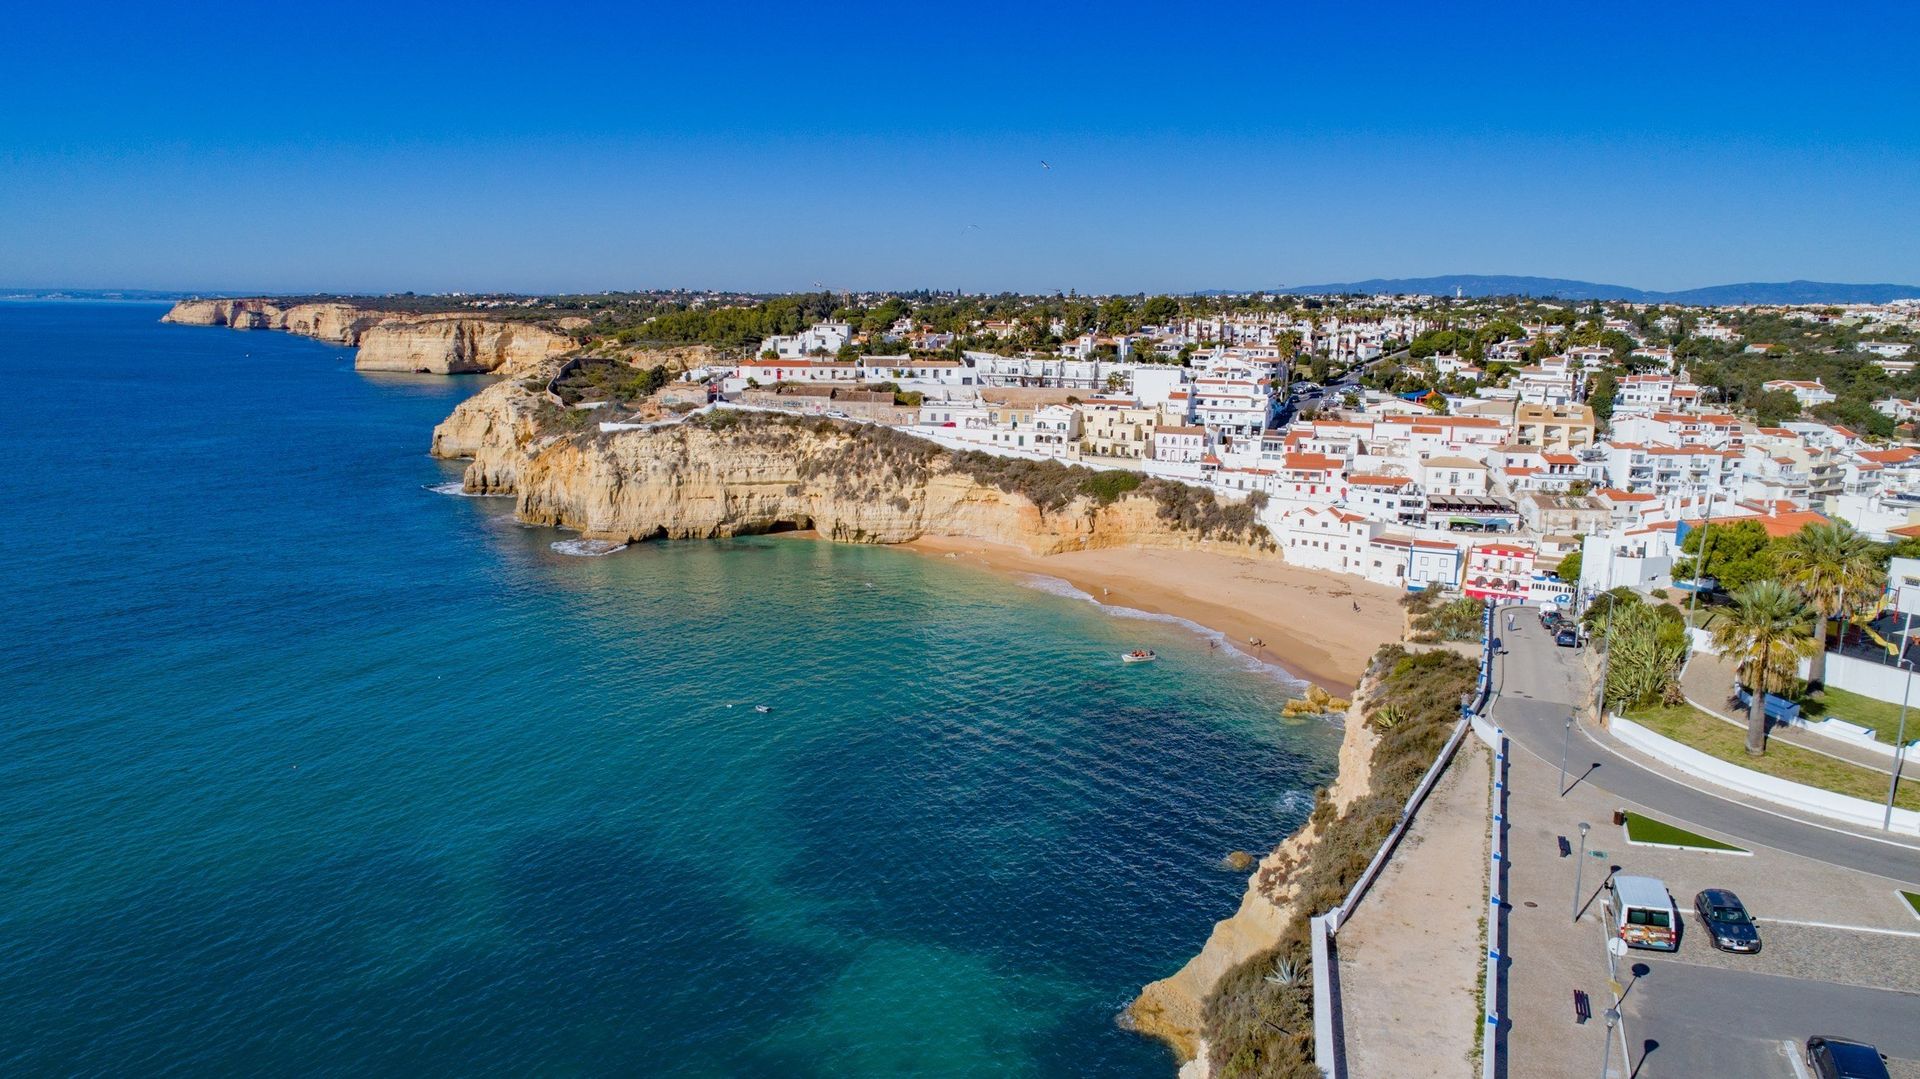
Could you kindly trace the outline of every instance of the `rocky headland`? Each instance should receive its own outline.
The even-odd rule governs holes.
[[[1229,552],[1267,552],[1270,543],[1246,506],[1216,502],[1210,491],[1137,476],[955,452],[885,427],[725,409],[645,428],[601,432],[597,412],[564,411],[547,398],[541,371],[530,377],[499,382],[462,403],[435,432],[431,451],[438,457],[470,459],[463,482],[470,493],[515,494],[521,520],[577,530],[588,538],[625,542],[656,538],[711,538],[789,530],[813,530],[828,539],[894,545],[929,536],[961,537],[1006,544],[1040,554],[1121,546],[1198,547]]]
[[[278,330],[357,348],[355,367],[360,370],[418,372],[442,374],[481,373],[516,374],[536,367],[543,361],[579,347],[564,325],[546,326],[536,322],[439,313],[422,314],[373,310],[333,301],[284,303],[265,298],[180,301],[162,319],[177,324]]]

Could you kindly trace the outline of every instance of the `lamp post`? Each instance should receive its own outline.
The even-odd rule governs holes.
[[[1573,916],[1572,920],[1577,923],[1580,913],[1584,863],[1588,834],[1592,825],[1583,821],[1578,824],[1580,836],[1580,851],[1576,866],[1576,881],[1572,906]]]
[[[1606,1021],[1606,1035],[1604,1041],[1602,1067],[1600,1073],[1601,1079],[1606,1079],[1610,1072],[1610,1061],[1611,1047],[1613,1040],[1613,1032],[1621,1017],[1620,1011],[1617,1007],[1608,1009],[1603,1013]]]
[[[1559,796],[1563,798],[1566,791],[1566,785],[1567,763],[1571,731],[1574,721],[1571,711],[1566,720],[1563,735],[1563,750],[1560,765]]]
[[[1914,671],[1913,666],[1906,653],[1912,626],[1912,613],[1908,612],[1901,640],[1901,651],[1896,663],[1897,668],[1905,671],[1902,702],[1898,725],[1888,793],[1883,818],[1883,831],[1890,831],[1892,813],[1903,761],[1905,746],[1905,723]]]

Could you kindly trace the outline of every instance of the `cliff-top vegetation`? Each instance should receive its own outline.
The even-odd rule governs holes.
[[[1294,913],[1279,944],[1246,960],[1223,975],[1205,1006],[1203,1031],[1218,1079],[1261,1077],[1317,1079],[1312,1036],[1312,977],[1308,917],[1341,902],[1398,819],[1400,811],[1459,720],[1457,701],[1474,685],[1478,670],[1474,661],[1445,649],[1412,655],[1396,644],[1381,648],[1370,666],[1364,718],[1378,738],[1370,759],[1368,792],[1338,814],[1324,789],[1319,792],[1311,822],[1319,837],[1302,863],[1264,870],[1257,884],[1270,893],[1289,883],[1295,888]]]

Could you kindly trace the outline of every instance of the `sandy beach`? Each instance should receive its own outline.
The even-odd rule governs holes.
[[[1318,573],[1271,558],[1258,559],[1208,551],[1117,548],[1038,556],[1019,549],[975,540],[926,537],[905,546],[923,553],[954,556],[998,571],[1044,575],[1064,580],[1103,603],[1181,617],[1227,635],[1238,647],[1341,696],[1350,693],[1377,647],[1400,638],[1403,618],[1396,590],[1347,576]]]

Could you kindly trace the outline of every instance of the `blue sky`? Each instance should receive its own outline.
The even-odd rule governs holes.
[[[441,9],[398,0],[378,6],[42,5],[10,14],[11,48],[0,70],[0,285],[301,291],[584,290],[678,286],[771,290],[872,287],[1175,292],[1443,273],[1532,273],[1661,288],[1783,278],[1920,283],[1920,70],[1911,48],[1920,19],[1914,6],[1605,5],[1605,14],[1453,3],[1163,8],[1144,5],[575,5],[562,14],[478,3]]]

